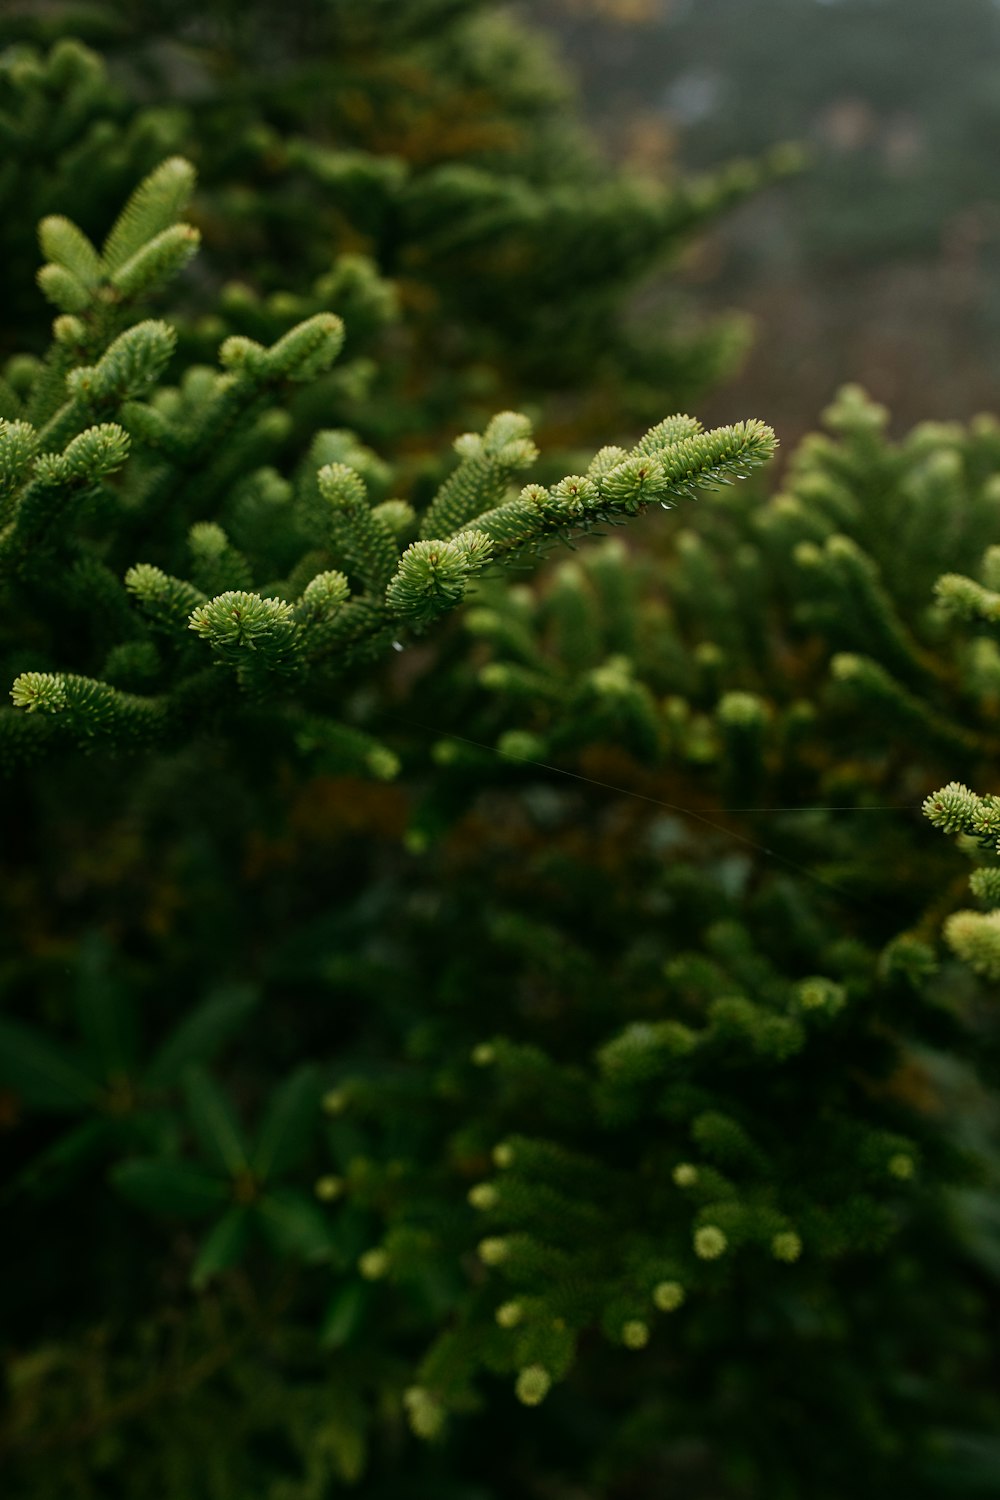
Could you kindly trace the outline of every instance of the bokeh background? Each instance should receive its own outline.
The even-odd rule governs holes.
[[[791,141],[805,148],[805,169],[727,216],[683,266],[682,290],[651,287],[639,313],[648,318],[681,300],[702,310],[739,308],[755,320],[752,350],[740,376],[707,403],[706,417],[724,419],[751,409],[765,413],[788,441],[807,431],[839,382],[858,379],[891,408],[898,431],[929,416],[948,420],[995,407],[1000,374],[1000,204],[996,147],[1000,132],[1000,7],[992,0],[678,0],[531,0],[520,11],[548,28],[555,46],[577,75],[584,112],[613,159],[659,176],[680,168],[698,170]]]

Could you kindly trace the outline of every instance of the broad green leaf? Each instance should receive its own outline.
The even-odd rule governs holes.
[[[100,1066],[103,1077],[132,1073],[136,1062],[138,1021],[134,1002],[122,983],[111,972],[111,950],[105,939],[97,932],[86,935],[80,947],[77,981],[76,1006],[80,1030],[88,1053]]]
[[[9,1087],[26,1103],[40,1109],[58,1111],[74,1111],[99,1105],[101,1094],[100,1084],[75,1059],[64,1053],[32,1030],[12,1021],[0,1021],[0,1080]]]
[[[234,1177],[248,1171],[248,1154],[241,1129],[228,1100],[204,1069],[192,1066],[185,1070],[183,1084],[190,1122],[202,1148],[210,1160]]]
[[[34,1192],[54,1192],[66,1186],[67,1180],[91,1163],[105,1155],[115,1140],[117,1132],[115,1124],[105,1118],[95,1118],[75,1126],[32,1160],[16,1179],[14,1186]]]
[[[126,1127],[133,1144],[133,1149],[143,1156],[171,1159],[177,1159],[183,1155],[184,1138],[186,1133],[183,1117],[165,1107],[145,1107],[129,1119]]]
[[[255,1206],[260,1229],[277,1253],[313,1262],[317,1262],[327,1259],[330,1253],[330,1227],[326,1216],[316,1203],[306,1195],[289,1188],[278,1188],[262,1197]]]
[[[203,1241],[191,1272],[190,1280],[193,1288],[200,1291],[212,1277],[236,1264],[241,1260],[250,1236],[251,1226],[251,1213],[246,1207],[235,1207],[216,1223]]]
[[[972,1189],[962,1189],[951,1192],[950,1197],[955,1213],[955,1225],[967,1252],[974,1262],[994,1280],[1000,1280],[1000,1206],[994,1193],[979,1191]]]
[[[214,1213],[229,1200],[229,1185],[197,1165],[181,1161],[136,1160],[119,1163],[111,1172],[111,1180],[117,1189],[139,1207],[158,1214],[195,1218]]]
[[[328,1348],[339,1348],[351,1343],[364,1325],[373,1294],[373,1286],[355,1277],[335,1289],[320,1325],[320,1343]]]
[[[962,1496],[994,1497],[997,1492],[997,1477],[1000,1472],[1000,1442],[993,1433],[935,1432],[934,1455],[923,1467],[921,1476],[933,1486],[933,1493],[947,1495],[950,1500],[958,1500]]]
[[[155,1086],[166,1086],[178,1081],[185,1068],[191,1064],[211,1061],[224,1045],[243,1025],[257,1003],[258,995],[250,986],[232,985],[215,992],[181,1021],[156,1054],[146,1074],[146,1081]]]
[[[320,1122],[321,1083],[318,1071],[311,1067],[304,1067],[287,1078],[277,1089],[271,1099],[261,1127],[253,1160],[254,1172],[261,1178],[282,1173],[301,1159],[315,1133]]]

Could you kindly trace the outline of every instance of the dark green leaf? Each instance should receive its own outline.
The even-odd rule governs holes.
[[[122,983],[111,972],[111,951],[105,939],[98,933],[91,933],[81,942],[77,979],[76,1006],[80,1029],[88,1053],[99,1066],[103,1077],[128,1074],[134,1069],[137,1051],[138,1019],[134,1002]]]
[[[1000,1474],[1000,1442],[992,1432],[978,1433],[951,1432],[935,1434],[935,1458],[926,1465],[925,1475],[934,1487],[934,1492],[950,1497],[969,1496],[994,1497],[997,1492],[997,1479]]]
[[[101,1093],[100,1085],[79,1063],[28,1028],[11,1021],[0,1021],[0,1080],[9,1087],[26,1103],[40,1109],[59,1111],[73,1111],[98,1105]]]
[[[355,1278],[337,1287],[332,1296],[320,1325],[320,1343],[328,1348],[340,1348],[350,1343],[363,1327],[374,1290],[371,1285]]]
[[[191,1066],[184,1072],[183,1084],[190,1122],[202,1148],[210,1160],[234,1177],[248,1170],[248,1154],[242,1131],[228,1100],[213,1080],[203,1069]]]
[[[229,1184],[193,1164],[179,1161],[133,1160],[118,1164],[111,1172],[111,1179],[116,1188],[134,1203],[150,1212],[187,1218],[195,1218],[216,1212],[229,1198]]]
[[[255,1173],[261,1178],[281,1174],[302,1158],[320,1122],[320,1102],[322,1087],[318,1070],[305,1066],[285,1080],[272,1097],[260,1131],[253,1162]]]
[[[190,1064],[209,1062],[247,1020],[258,999],[257,992],[248,986],[232,985],[215,992],[180,1022],[157,1053],[147,1072],[147,1081],[154,1086],[166,1086],[178,1081],[184,1069]]]
[[[67,1182],[94,1161],[105,1155],[115,1140],[116,1126],[109,1120],[98,1118],[74,1127],[31,1161],[15,1181],[15,1187],[36,1192],[55,1192],[65,1187]]]
[[[292,1189],[279,1188],[261,1198],[256,1207],[260,1228],[272,1247],[280,1254],[314,1262],[328,1259],[330,1252],[330,1227],[327,1217],[311,1198]]]
[[[993,1280],[1000,1280],[1000,1206],[994,1193],[979,1191],[972,1189],[955,1190],[950,1196],[954,1207],[956,1228],[969,1255]]]
[[[191,1286],[200,1291],[211,1278],[239,1262],[242,1258],[250,1236],[251,1218],[249,1210],[244,1207],[235,1207],[216,1223],[203,1241],[190,1275]]]

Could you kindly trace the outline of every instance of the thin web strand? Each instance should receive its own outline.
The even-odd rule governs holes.
[[[810,881],[851,903],[862,904],[862,898],[829,881],[785,855],[711,819],[695,810],[557,766],[528,757],[518,756],[481,741],[449,731],[441,731],[415,720],[393,715],[397,719],[435,734],[484,750],[506,760],[531,766],[686,816],[786,866]],[[920,811],[919,805],[883,805],[875,808],[791,806],[783,808],[726,808],[719,810],[725,813],[818,811],[881,812]]]

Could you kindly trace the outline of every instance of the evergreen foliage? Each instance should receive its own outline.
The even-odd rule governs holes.
[[[251,527],[244,527],[244,550],[232,546],[223,525],[197,517],[230,495],[271,481],[271,470],[248,465],[275,452],[291,426],[277,401],[286,387],[321,377],[341,353],[344,326],[334,314],[317,314],[297,324],[269,347],[238,334],[222,342],[218,370],[191,366],[169,387],[159,380],[176,347],[172,328],[146,319],[109,338],[136,299],[157,290],[183,267],[198,243],[195,230],[177,219],[194,183],[189,163],[172,157],[139,185],[98,252],[78,227],[62,217],[43,219],[39,238],[50,259],[37,278],[47,297],[66,312],[56,320],[54,345],[19,395],[12,390],[0,440],[10,481],[0,559],[19,607],[54,570],[80,577],[79,605],[87,603],[94,570],[101,569],[105,608],[125,628],[110,650],[140,644],[160,650],[159,670],[148,674],[159,691],[145,698],[74,673],[20,672],[11,689],[15,707],[0,720],[0,735],[13,756],[29,754],[37,743],[110,741],[189,735],[234,706],[230,693],[188,646],[192,630],[232,672],[233,685],[270,700],[282,681],[319,673],[328,688],[342,671],[384,647],[391,633],[425,625],[462,601],[469,583],[488,563],[691,494],[695,486],[743,473],[771,455],[774,435],[758,421],[686,438],[661,425],[632,453],[605,450],[592,474],[508,493],[510,475],[536,457],[527,418],[511,412],[494,417],[482,438],[470,433],[457,441],[462,463],[431,501],[422,529],[426,538],[403,546],[389,521],[373,511],[362,475],[347,462],[314,463],[335,433],[315,434],[296,487],[286,479],[284,558],[262,554]],[[185,549],[201,581],[224,587],[208,598],[194,582],[147,561],[131,565],[120,584],[106,537],[119,519],[129,544],[159,524],[169,502],[168,534],[154,542],[160,561],[182,569]],[[292,580],[262,594],[241,587],[278,562]],[[129,618],[128,594],[149,618],[156,640]],[[125,466],[133,442],[136,459],[113,488],[104,482]],[[98,535],[87,534],[88,509],[99,517]],[[34,737],[18,711],[39,715]]]
[[[38,286],[57,311],[47,347],[31,318],[0,389],[0,652],[13,700],[0,714],[7,830],[0,901],[9,931],[0,1019],[0,1112],[6,1169],[4,1465],[18,1497],[318,1500],[346,1489],[375,1500],[507,1500],[564,1496],[809,1497],[989,1494],[996,1468],[995,1032],[986,1001],[997,968],[996,913],[953,912],[972,852],[976,898],[998,905],[990,773],[996,745],[1000,427],[927,425],[894,444],[881,411],[857,390],[843,392],[772,498],[742,481],[774,451],[771,430],[754,420],[707,432],[683,414],[573,462],[501,400],[445,453],[435,435],[522,375],[537,394],[559,382],[544,315],[559,223],[621,230],[553,316],[573,330],[571,384],[644,404],[621,344],[601,345],[621,306],[622,243],[663,246],[663,224],[643,243],[621,187],[583,209],[584,167],[573,158],[560,188],[556,153],[448,177],[361,151],[321,181],[347,221],[417,182],[421,235],[364,239],[318,269],[303,238],[301,287],[218,287],[231,211],[211,104],[200,117],[209,182],[195,214],[209,253],[193,263],[192,165],[167,154],[101,222],[45,199]],[[494,80],[505,37],[484,6],[328,6],[363,98],[384,26],[387,92],[418,139],[399,80],[423,53],[437,120],[450,83]],[[63,137],[44,141],[60,83],[18,51],[26,88],[48,90],[32,147],[64,172]],[[455,245],[498,248],[473,293],[451,296]],[[438,301],[423,321],[406,308],[409,252]],[[515,199],[527,258],[505,260],[501,207]],[[438,364],[433,326],[464,329],[469,348]],[[119,106],[121,141],[145,140],[142,112]],[[643,545],[592,537],[626,520]],[[263,262],[283,243],[273,220],[261,226]],[[469,353],[500,372],[477,391]],[[269,134],[284,179],[292,147]]]
[[[5,514],[2,549],[12,706],[0,716],[0,735],[34,875],[45,881],[45,835],[75,805],[83,826],[67,832],[71,858],[130,827],[136,840],[110,888],[138,858],[158,882],[173,860],[180,887],[231,888],[238,912],[244,897],[216,865],[229,835],[250,836],[249,797],[265,827],[282,802],[278,787],[292,773],[336,787],[345,771],[392,779],[398,758],[370,731],[355,669],[415,640],[429,623],[459,603],[478,574],[659,504],[687,501],[697,483],[727,482],[770,456],[774,435],[757,421],[703,434],[686,418],[659,424],[632,450],[603,448],[587,475],[515,490],[511,477],[536,458],[526,417],[506,412],[458,442],[459,466],[430,498],[421,531],[410,503],[391,496],[392,470],[343,429],[304,434],[284,404],[328,371],[343,347],[344,326],[333,312],[313,313],[268,345],[241,334],[223,339],[216,366],[183,362],[170,324],[140,316],[144,300],[163,292],[197,247],[197,233],[180,218],[194,182],[189,163],[172,157],[142,181],[99,246],[64,215],[42,220],[40,288],[59,311],[46,355],[11,360],[1,432]],[[227,1087],[205,1067],[238,1037],[276,953],[258,929],[256,958],[245,954],[246,919],[188,947],[176,916],[124,918],[113,896],[60,929],[70,990],[31,955],[11,973],[11,1003],[0,1026],[0,1074],[16,1117],[36,1122],[8,1191],[27,1213],[25,1250],[74,1195],[113,1192],[160,1224],[206,1223],[183,1277],[197,1295],[241,1262],[316,1265],[313,1301],[337,1265],[374,1281],[389,1268],[378,1246],[352,1254],[325,1207],[341,1196],[338,1177],[309,1178],[325,1069],[306,1042],[274,1074],[252,1062],[259,1123],[246,1130]],[[43,1347],[10,1367],[13,1387],[24,1393],[5,1438],[18,1454],[84,1433],[86,1484],[100,1484],[105,1461],[86,1435],[114,1420],[116,1396],[69,1411],[69,1433],[62,1432],[61,1354],[52,1366]],[[147,1276],[124,1277],[113,1317],[152,1338],[160,1316]],[[367,1415],[340,1415],[347,1434],[333,1443],[333,1471],[354,1472]],[[372,1371],[382,1400],[404,1401],[392,1335]],[[226,1493],[246,1481],[224,1443],[210,1493]],[[130,1220],[99,1214],[93,1269],[111,1252],[103,1231],[128,1233]],[[205,820],[191,821],[190,791],[229,788]],[[82,749],[97,759],[84,806],[70,756]],[[300,1333],[320,1351],[343,1315],[335,1310]],[[111,1390],[137,1357],[126,1350],[99,1377]],[[187,971],[201,993],[177,1018],[176,989]],[[16,1314],[22,1337],[40,1336],[30,1297]],[[194,1445],[170,1460],[188,1487]],[[38,1003],[54,1011],[50,1029],[32,1019]],[[335,1303],[353,1287],[334,1275]],[[58,1462],[38,1482],[60,1484]],[[179,1248],[159,1236],[169,1265]]]
[[[332,1],[293,7],[277,43],[271,6],[244,6],[237,26],[220,5],[62,7],[66,20],[109,51],[109,66],[79,41],[49,43],[60,16],[0,18],[0,123],[9,142],[0,246],[15,275],[33,270],[33,223],[58,211],[96,235],[138,176],[171,151],[183,151],[196,163],[203,189],[198,220],[217,269],[233,278],[222,299],[201,297],[210,348],[222,316],[230,331],[270,338],[306,311],[311,283],[322,307],[342,306],[343,285],[330,286],[332,253],[360,255],[397,283],[403,318],[376,371],[382,401],[367,408],[373,436],[478,421],[515,401],[576,394],[574,424],[586,439],[605,428],[653,421],[666,405],[690,401],[730,369],[746,347],[747,325],[733,317],[708,328],[645,333],[623,317],[633,287],[676,256],[698,230],[777,173],[777,163],[741,162],[701,178],[667,182],[623,180],[603,165],[566,113],[568,87],[538,38],[518,27],[489,0],[393,2]],[[399,365],[400,333],[418,353]],[[291,262],[301,269],[292,291],[282,268]],[[383,309],[349,325],[355,337]],[[340,278],[356,275],[350,260],[340,265]]]
[[[938,571],[971,567],[996,532],[997,423],[927,424],[898,445],[885,439],[885,413],[852,388],[826,413],[830,434],[807,440],[774,498],[722,491],[699,502],[666,560],[609,543],[555,569],[540,591],[498,590],[465,616],[476,652],[461,668],[466,694],[434,700],[437,765],[453,768],[456,786],[430,793],[423,826],[447,833],[454,889],[427,902],[426,997],[441,1019],[420,1046],[454,1058],[446,1090],[459,1095],[448,1153],[477,1173],[467,1196],[484,1226],[477,1250],[491,1293],[428,1351],[413,1420],[465,1402],[476,1369],[511,1370],[522,1402],[538,1405],[571,1368],[579,1336],[596,1325],[623,1350],[664,1350],[640,1396],[628,1386],[634,1423],[677,1462],[686,1435],[702,1433],[701,1481],[730,1493],[842,1494],[865,1450],[864,1494],[903,1480],[921,1494],[961,1493],[969,1450],[990,1474],[996,1457],[964,1428],[989,1424],[989,1348],[979,1342],[995,1274],[996,1113],[984,1089],[996,1074],[996,1034],[973,974],[997,978],[996,915],[951,915],[943,934],[964,967],[941,954],[940,931],[957,868],[920,819],[920,799],[947,767],[984,780],[996,753],[989,637],[969,642],[954,616],[992,617],[990,550],[977,583]],[[427,1227],[426,1184],[358,1176],[340,1159],[346,1193],[383,1211],[380,1272],[404,1294],[424,1255],[435,1263],[446,1241]],[[955,786],[928,799],[932,817],[996,850],[989,799]],[[337,1104],[377,1142],[390,1078],[381,1070],[352,1079]],[[758,1431],[762,1399],[789,1413],[775,1454]],[[432,966],[443,929],[473,946],[438,978]],[[469,1029],[465,1066],[455,1042],[471,992],[489,1025]],[[902,1393],[901,1370],[940,1371]],[[834,1410],[841,1457],[820,1441]],[[494,787],[498,757],[510,766],[507,788]],[[988,869],[975,893],[996,903]],[[877,1351],[865,1337],[874,1322],[885,1340]],[[465,813],[453,824],[462,777]]]

